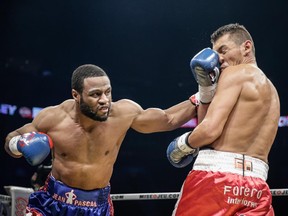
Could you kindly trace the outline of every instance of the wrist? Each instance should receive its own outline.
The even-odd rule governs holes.
[[[19,140],[21,137],[21,135],[17,135],[17,136],[12,137],[10,141],[9,142],[9,149],[11,152],[12,153],[15,155],[19,155],[18,156],[22,155],[22,153],[18,151],[17,144]]]
[[[190,154],[194,153],[196,150],[196,148],[191,147],[188,142],[188,138],[191,133],[192,132],[187,132],[185,133],[179,137],[177,144],[178,147],[182,152]]]
[[[199,87],[200,102],[204,104],[209,104],[212,100],[215,94],[216,90],[217,84],[213,84],[212,86],[200,86],[199,84],[198,89]]]

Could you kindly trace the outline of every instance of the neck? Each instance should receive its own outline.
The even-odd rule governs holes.
[[[74,122],[80,126],[86,131],[86,130],[90,130],[91,128],[95,127],[96,124],[101,124],[101,122],[96,121],[90,118],[83,114],[82,113],[80,109],[79,104],[75,103],[74,109],[74,113],[72,119],[73,117]]]
[[[242,63],[245,64],[252,64],[257,65],[256,59],[255,56],[250,55],[244,58]]]

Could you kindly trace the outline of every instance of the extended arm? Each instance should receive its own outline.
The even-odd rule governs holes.
[[[173,106],[165,110],[157,108],[149,108],[141,112],[134,120],[131,127],[139,132],[145,133],[149,133],[165,131],[169,131],[178,128],[184,124],[192,118],[196,116],[196,105],[193,104],[190,99]]]

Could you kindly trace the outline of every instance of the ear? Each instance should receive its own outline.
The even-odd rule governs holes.
[[[79,103],[80,99],[80,95],[76,90],[72,89],[72,96],[77,103]]]
[[[243,48],[242,46],[243,50],[244,56],[248,56],[248,54],[252,52],[252,48],[253,46],[252,41],[248,40],[247,40],[242,44]]]

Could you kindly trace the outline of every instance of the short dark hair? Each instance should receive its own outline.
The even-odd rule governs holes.
[[[255,55],[255,48],[254,43],[252,37],[246,28],[238,23],[234,23],[232,24],[225,25],[219,28],[211,34],[210,39],[211,37],[211,43],[214,44],[218,39],[224,35],[229,34],[231,39],[237,44],[240,45],[247,40],[249,40],[251,41],[253,46],[252,50]]]
[[[94,77],[107,76],[106,72],[101,68],[95,65],[91,64],[84,64],[86,65],[82,65],[75,69],[72,75],[71,84],[72,89],[76,90],[78,93],[82,93],[83,89],[83,85],[84,81],[85,78]]]

